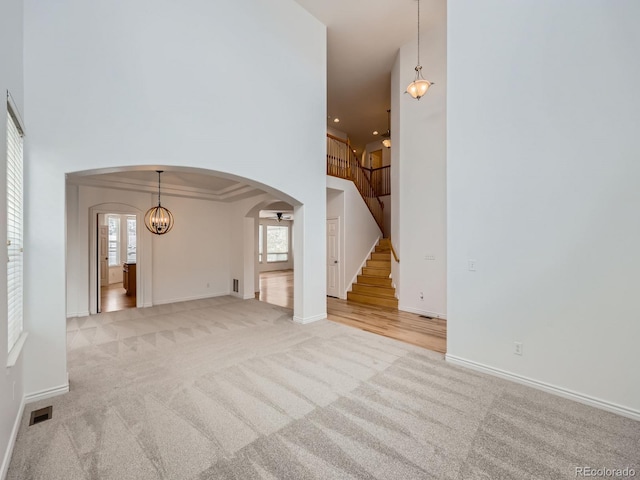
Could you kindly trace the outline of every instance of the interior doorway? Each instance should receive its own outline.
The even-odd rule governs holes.
[[[287,308],[293,309],[293,276],[294,272],[293,253],[294,248],[293,227],[294,222],[293,207],[283,202],[277,202],[258,212],[256,224],[257,232],[257,260],[255,264],[259,280],[256,292],[256,298],[262,301]]]
[[[340,271],[340,218],[328,218],[326,227],[327,237],[327,296],[338,298],[340,297],[341,287],[340,283],[341,278]]]
[[[116,212],[98,213],[96,217],[97,225],[96,224],[98,245],[97,266],[97,313],[117,311],[137,307],[137,301],[137,237],[137,218],[135,214]]]

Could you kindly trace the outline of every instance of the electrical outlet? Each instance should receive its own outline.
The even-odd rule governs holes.
[[[419,295],[420,300],[422,301],[424,300],[424,296],[423,292],[420,292]]]
[[[514,342],[514,354],[522,356],[523,352],[523,344],[520,342]]]
[[[476,271],[476,260],[469,259],[468,262],[468,270],[471,271]]]
[[[206,288],[210,288],[210,283],[207,283],[206,286]]]

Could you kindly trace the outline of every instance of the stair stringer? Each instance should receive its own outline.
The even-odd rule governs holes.
[[[358,275],[360,275],[362,270],[366,265],[368,260],[375,249],[379,242],[382,237],[380,236],[376,238],[376,239],[368,252],[364,258],[360,266],[356,271],[354,275],[346,287],[344,291],[345,293],[344,298],[346,298],[346,292],[351,291],[353,283],[355,283],[357,279]]]

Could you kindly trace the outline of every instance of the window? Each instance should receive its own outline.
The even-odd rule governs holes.
[[[127,263],[136,263],[136,216],[127,216],[126,223],[127,221],[127,254],[126,252]]]
[[[262,263],[263,249],[263,226],[261,223],[259,226],[258,253],[259,263]]]
[[[136,263],[137,252],[136,249],[136,215],[131,215],[108,214],[104,217],[108,228],[108,263],[109,267],[117,267],[126,261],[128,263]]]
[[[7,248],[8,252],[7,277],[8,329],[8,351],[10,352],[18,340],[23,330],[23,137],[24,133],[12,108],[8,104],[7,122]]]
[[[106,215],[108,230],[108,263],[110,267],[117,266],[120,264],[120,217],[117,215]]]
[[[288,261],[289,243],[289,226],[277,226],[267,225],[267,262],[284,262]]]

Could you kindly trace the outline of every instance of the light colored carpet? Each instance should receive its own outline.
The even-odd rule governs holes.
[[[222,297],[157,307],[104,314],[67,322],[71,393],[27,406],[7,478],[12,480],[137,479],[403,479],[550,479],[575,478],[575,467],[634,468],[640,477],[640,423],[505,381],[446,364],[440,354],[324,320],[304,327],[290,322],[291,311],[254,300]],[[54,419],[28,427],[29,412],[51,403]]]

